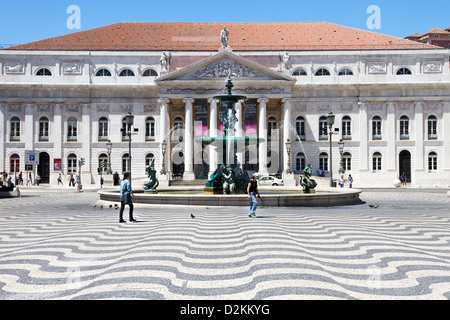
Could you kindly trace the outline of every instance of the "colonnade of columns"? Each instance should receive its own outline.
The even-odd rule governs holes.
[[[193,132],[194,124],[194,99],[189,97],[182,100],[185,106],[184,161],[185,168],[183,180],[194,180],[194,136]],[[258,123],[258,138],[264,139],[259,145],[258,157],[259,165],[259,173],[263,175],[268,175],[268,152],[267,119],[267,104],[270,100],[266,97],[257,99],[258,105],[258,111],[257,115]],[[283,133],[283,140],[281,142],[283,151],[282,155],[283,163],[283,172],[285,175],[288,165],[288,156],[286,148],[286,141],[290,138],[291,122],[291,100],[287,98],[282,100],[283,109],[282,113]],[[160,142],[164,141],[169,142],[169,109],[170,99],[161,97],[158,101],[160,105]],[[209,109],[209,138],[220,137],[218,118],[219,110],[219,100],[212,98],[208,99]],[[244,101],[240,100],[235,106],[237,120],[235,137],[244,137],[244,122],[243,118],[244,110]],[[210,175],[218,167],[219,161],[217,151],[212,147],[209,152]],[[243,152],[237,152],[238,163],[243,164],[245,159]],[[166,153],[165,163],[169,163],[170,156]]]

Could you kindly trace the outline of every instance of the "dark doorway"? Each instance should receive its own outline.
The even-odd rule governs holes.
[[[201,179],[199,180],[208,179],[208,176],[210,167],[208,163],[204,160],[210,156],[207,153],[203,152],[198,152],[194,159],[194,169],[195,179]]]
[[[174,179],[179,179],[180,181],[185,171],[184,156],[182,152],[175,152],[173,155],[172,159],[173,167],[173,171],[172,171]]]
[[[405,150],[404,149],[401,153],[400,151],[399,160],[399,167],[400,171],[399,173],[399,177],[404,173],[405,173],[407,180],[408,183],[412,182],[411,181],[411,155],[409,151]]]
[[[39,155],[39,159],[38,172],[41,178],[40,183],[44,183],[48,184],[50,181],[50,157],[48,153],[44,152],[40,152]]]

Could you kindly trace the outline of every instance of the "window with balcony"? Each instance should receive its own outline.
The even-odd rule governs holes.
[[[145,126],[145,137],[146,141],[155,141],[156,139],[156,134],[155,127],[156,123],[153,117],[149,117],[146,119]]]
[[[345,140],[350,140],[352,139],[351,128],[351,118],[348,116],[344,116],[342,120],[342,139]]]
[[[400,140],[409,140],[410,136],[409,119],[407,116],[401,116],[400,119]]]
[[[39,121],[39,141],[49,141],[49,122],[48,118],[44,117],[42,117]]]
[[[67,126],[67,141],[77,141],[77,120],[75,117],[71,117],[68,119]]]
[[[98,140],[101,141],[108,141],[108,119],[105,117],[101,117],[99,120],[98,125],[99,123],[99,131]]]
[[[296,118],[296,141],[305,141],[305,119],[301,116],[300,116]]]
[[[319,140],[328,140],[328,130],[327,117],[325,116],[323,116],[319,118]]]
[[[372,119],[372,140],[382,140],[382,121],[381,117],[377,116],[374,116]]]
[[[13,117],[10,122],[10,141],[20,141],[20,119],[17,117]]]
[[[427,126],[428,136],[428,140],[437,140],[438,138],[438,134],[437,129],[438,121],[436,116],[432,115],[430,115],[427,120]]]

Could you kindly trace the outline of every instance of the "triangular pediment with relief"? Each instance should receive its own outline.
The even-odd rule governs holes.
[[[235,80],[239,79],[252,80],[262,80],[295,81],[295,79],[285,74],[276,71],[235,54],[228,52],[222,52],[204,59],[181,69],[168,73],[155,81],[162,83],[175,80],[180,81],[206,81],[219,80],[224,81],[229,75]]]

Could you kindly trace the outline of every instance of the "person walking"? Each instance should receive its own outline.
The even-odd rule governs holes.
[[[27,187],[32,185],[32,174],[30,173],[28,174],[27,185],[26,183]]]
[[[257,175],[256,173],[252,175],[252,180],[249,181],[247,189],[247,193],[250,200],[250,201],[249,214],[248,212],[249,217],[256,217],[256,213],[257,201],[256,197],[260,198],[261,199],[257,186]]]
[[[345,180],[343,175],[341,175],[341,178],[339,180],[339,184],[341,188],[344,188]]]
[[[62,178],[62,177],[61,173],[60,173],[57,179],[58,185],[59,186],[60,182],[62,186],[63,185]]]
[[[353,176],[352,178],[351,174],[349,174],[348,179],[347,179],[349,183],[349,188],[352,188],[353,182]]]
[[[134,197],[129,179],[129,173],[125,171],[124,176],[122,181],[120,184],[120,197],[121,205],[119,215],[119,223],[123,223],[127,222],[123,219],[123,214],[125,206],[126,205],[130,206],[129,207],[129,222],[133,222],[137,221],[133,218],[133,211],[134,207],[132,202],[132,198]]]
[[[75,180],[73,176],[73,174],[71,174],[69,180],[69,187],[71,186],[75,187]]]

